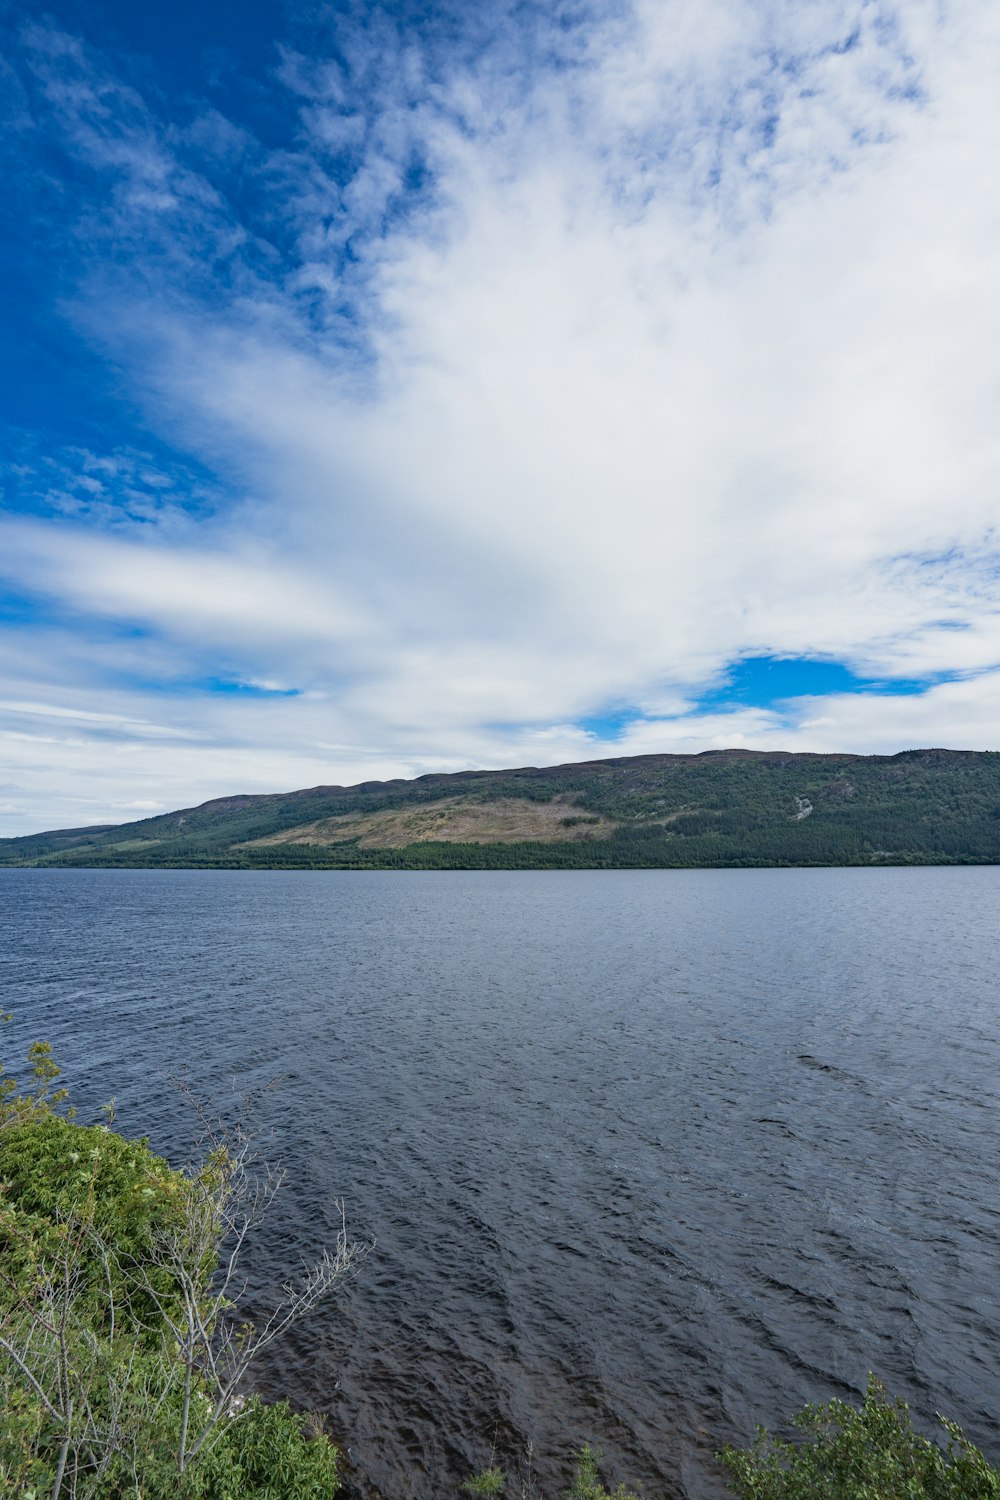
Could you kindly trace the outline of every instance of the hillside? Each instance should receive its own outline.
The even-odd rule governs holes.
[[[0,841],[0,865],[31,866],[269,868],[588,868],[1000,863],[1000,753],[926,749],[890,756],[823,755],[727,750],[693,756],[653,755],[511,771],[474,771],[344,787],[323,786],[293,793],[217,799],[193,808],[118,826],[62,830]]]

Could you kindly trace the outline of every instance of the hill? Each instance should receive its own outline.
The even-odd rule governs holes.
[[[714,867],[971,863],[1000,863],[1000,753],[924,749],[887,757],[724,750],[695,755],[651,755],[509,771],[473,771],[343,787],[325,786],[284,794],[231,797],[124,825],[62,830],[0,841],[0,866],[407,869]]]

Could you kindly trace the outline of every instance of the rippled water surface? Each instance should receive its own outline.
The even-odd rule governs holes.
[[[56,1043],[85,1118],[115,1093],[121,1126],[176,1158],[185,1155],[193,1121],[170,1076],[183,1076],[225,1112],[237,1091],[282,1079],[259,1106],[290,1180],[254,1253],[259,1297],[332,1235],[341,1196],[353,1234],[378,1241],[357,1283],[285,1342],[264,1373],[264,1387],[328,1414],[349,1443],[359,1495],[442,1497],[491,1454],[512,1469],[533,1441],[539,1478],[557,1492],[567,1449],[587,1439],[604,1447],[609,1477],[643,1481],[648,1495],[710,1500],[724,1492],[711,1453],[811,1400],[858,1393],[872,1368],[926,1420],[942,1409],[1000,1461],[998,1239],[1000,1201],[999,868],[874,870],[503,873],[300,873],[0,871],[0,960],[4,1007],[16,1010],[14,1049],[38,1034]]]

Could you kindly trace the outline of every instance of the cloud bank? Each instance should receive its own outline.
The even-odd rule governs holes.
[[[150,64],[50,22],[13,37],[8,137],[42,253],[37,272],[53,320],[101,371],[102,403],[83,442],[44,402],[12,439],[0,529],[0,574],[8,591],[0,682],[2,831],[124,818],[225,793],[451,769],[726,746],[888,752],[925,743],[996,749],[1000,741],[997,490],[1000,291],[991,265],[1000,230],[997,12],[986,4],[631,4],[498,7],[489,17],[363,5],[290,23],[259,76],[180,93]],[[841,663],[854,688],[745,701],[726,689],[745,660]]]

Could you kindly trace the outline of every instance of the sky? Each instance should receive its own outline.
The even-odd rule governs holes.
[[[986,0],[535,0],[272,3],[262,0],[57,0],[46,8],[0,2],[3,181],[0,244],[0,835],[134,819],[218,796],[444,771],[731,747],[885,754],[924,745],[1000,749],[1000,109],[1000,8]]]

